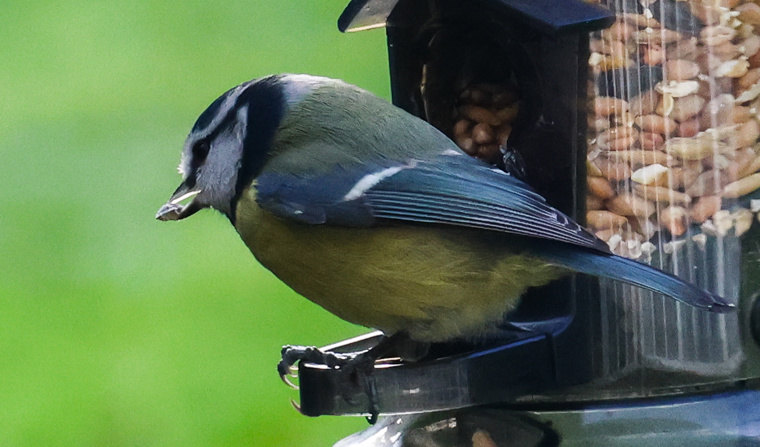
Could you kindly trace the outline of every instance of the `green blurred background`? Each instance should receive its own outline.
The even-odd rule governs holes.
[[[199,113],[223,91],[248,79],[276,72],[305,72],[341,78],[389,97],[384,31],[342,35],[335,22],[348,0],[251,1],[153,1],[105,2],[82,0],[4,1],[0,23],[0,446],[326,446],[367,426],[363,418],[305,418],[292,409],[288,400],[298,395],[279,381],[275,369],[281,344],[325,344],[365,332],[334,317],[290,291],[256,263],[225,218],[209,211],[182,223],[159,223],[152,217],[181,179],[175,170],[184,138]]]

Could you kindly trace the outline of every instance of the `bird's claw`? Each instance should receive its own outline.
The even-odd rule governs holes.
[[[323,365],[333,369],[338,369],[343,367],[356,357],[356,354],[344,354],[322,351],[314,346],[288,346],[283,347],[281,353],[281,360],[278,365],[278,371],[281,377],[292,374],[296,369],[295,364],[301,361]]]
[[[281,353],[282,358],[277,367],[280,378],[286,385],[295,390],[299,389],[298,385],[289,379],[298,377],[296,364],[301,361],[325,365],[333,369],[341,369],[353,359],[355,355],[340,354],[322,351],[315,347],[303,346],[283,346]]]
[[[294,408],[297,411],[301,414],[303,414],[301,408],[300,404],[298,402],[291,398],[290,402],[291,404]]]
[[[298,377],[297,374],[288,374],[284,375],[280,375],[280,379],[289,387],[294,390],[299,390],[300,388],[297,384],[293,383],[288,377],[294,377],[294,378]]]
[[[299,386],[293,383],[288,377],[297,378],[297,369],[294,365],[297,360],[293,361],[293,360],[290,356],[286,357],[285,352],[285,346],[283,349],[282,358],[277,367],[280,378],[286,385],[295,390],[299,390]]]

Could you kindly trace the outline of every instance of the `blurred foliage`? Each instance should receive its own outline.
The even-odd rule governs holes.
[[[89,0],[5,1],[0,19],[0,231],[0,446],[326,446],[367,425],[362,418],[307,418],[295,413],[288,401],[298,395],[280,383],[275,370],[281,344],[327,344],[365,331],[343,322],[293,293],[257,264],[226,220],[210,211],[180,223],[158,223],[152,216],[181,180],[175,170],[184,138],[198,114],[218,95],[244,80],[276,72],[305,72],[341,78],[389,97],[384,31],[342,35],[335,23],[347,0],[251,1],[162,1],[101,2]]]

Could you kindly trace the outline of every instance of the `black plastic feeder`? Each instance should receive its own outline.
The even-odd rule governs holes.
[[[659,266],[737,303],[740,312],[726,315],[704,313],[643,290],[578,275],[529,291],[516,311],[505,317],[502,337],[477,344],[459,343],[434,346],[427,358],[415,363],[382,360],[369,377],[381,414],[415,414],[451,411],[399,422],[406,434],[421,427],[455,431],[483,414],[460,409],[499,408],[482,417],[511,421],[536,442],[518,445],[555,445],[563,435],[550,422],[585,417],[585,409],[626,407],[620,418],[653,414],[637,399],[669,398],[710,395],[706,401],[687,401],[703,411],[747,398],[760,374],[758,291],[760,192],[733,192],[736,186],[703,174],[722,175],[759,148],[760,126],[752,133],[755,118],[741,118],[760,94],[760,84],[738,88],[739,78],[725,79],[760,66],[760,57],[741,55],[721,61],[712,53],[760,50],[760,32],[733,22],[722,23],[720,13],[670,0],[652,2],[610,1],[601,4],[572,0],[352,0],[337,22],[341,32],[386,27],[393,103],[439,128],[470,154],[489,161],[530,183],[553,205],[587,226],[608,242],[616,253]],[[367,414],[367,387],[352,383],[338,371],[305,362],[299,364],[301,411],[307,415]],[[372,347],[380,335],[375,333],[324,348],[336,352],[356,352]],[[709,194],[690,183],[671,180],[691,169],[704,185],[721,184]],[[717,195],[723,203],[704,220],[695,204]],[[698,156],[687,152],[697,141],[720,148]],[[629,215],[614,201],[638,200]],[[607,211],[616,217],[617,226],[598,221]],[[737,439],[734,428],[714,439]],[[704,31],[713,19],[726,29]],[[649,121],[671,126],[658,134]],[[652,212],[636,214],[640,203],[652,207]],[[610,194],[600,198],[597,188],[607,184]],[[713,36],[720,31],[730,36],[721,42]],[[733,216],[733,227],[718,219]],[[743,17],[738,13],[726,15],[725,21]],[[739,128],[749,136],[739,143]],[[671,190],[667,201],[656,195]],[[740,118],[726,118],[728,108]],[[673,418],[677,426],[689,417]],[[721,430],[708,424],[711,434]]]

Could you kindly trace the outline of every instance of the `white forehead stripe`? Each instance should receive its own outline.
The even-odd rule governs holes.
[[[204,128],[196,130],[196,137],[200,138],[202,137],[206,137],[219,126],[222,120],[224,120],[234,106],[237,100],[244,91],[252,84],[256,82],[256,79],[239,85],[232,90],[223,101],[211,122]]]
[[[361,178],[342,199],[345,201],[349,201],[354,200],[360,197],[368,190],[383,180],[394,175],[402,170],[416,167],[417,161],[413,160],[407,165],[386,168],[378,172],[368,174]]]

